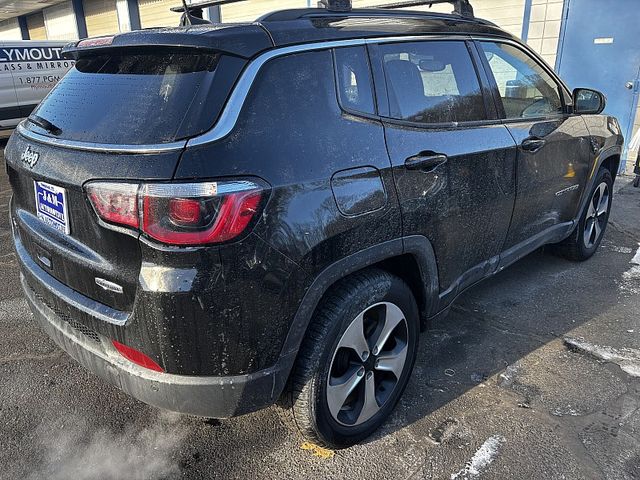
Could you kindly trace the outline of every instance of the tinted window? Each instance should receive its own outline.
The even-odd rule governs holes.
[[[464,42],[454,41],[427,41],[423,42],[386,44],[380,46],[382,55],[389,99],[391,116],[399,119],[423,123],[445,123],[480,120],[486,119],[486,113],[479,81],[469,53]]]
[[[508,44],[498,43],[482,42],[482,46],[489,65],[497,84],[507,118],[525,118],[538,117],[561,113],[563,109],[559,94],[559,87],[550,75],[531,57],[519,49]]]
[[[335,49],[335,62],[336,68],[339,100],[344,109],[373,114],[375,113],[371,73],[366,51],[364,47],[350,47]]]
[[[36,110],[34,114],[50,122],[58,128],[60,138],[110,144],[141,144],[169,142],[202,132],[211,127],[218,113],[211,111],[210,93],[219,59],[217,54],[168,53],[161,54],[102,55],[78,60],[75,67],[63,78],[52,92]]]

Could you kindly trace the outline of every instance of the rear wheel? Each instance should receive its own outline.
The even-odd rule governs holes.
[[[636,175],[633,182],[633,186],[637,188],[640,186],[640,175]]]
[[[410,288],[399,278],[381,270],[369,270],[351,276],[336,285],[324,299],[315,314],[293,370],[288,390],[285,394],[285,416],[305,438],[318,445],[330,448],[342,448],[350,446],[368,436],[382,424],[392,411],[406,386],[415,360],[419,333],[418,309]]]
[[[559,253],[570,259],[580,261],[588,259],[595,253],[601,242],[607,225],[612,202],[613,182],[610,172],[604,168],[599,171],[593,187],[589,195],[589,200],[572,235],[556,246]]]

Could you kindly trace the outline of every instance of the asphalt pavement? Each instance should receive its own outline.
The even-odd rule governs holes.
[[[274,408],[231,420],[211,421],[161,412],[132,399],[89,373],[60,351],[36,326],[20,291],[18,268],[12,249],[8,218],[9,186],[4,172],[0,176],[0,479],[195,479],[216,478],[285,479],[330,478],[353,479],[561,479],[640,479],[640,264],[640,223],[640,190],[631,187],[629,178],[619,180],[610,224],[600,251],[587,263],[574,263],[540,250],[459,297],[449,317],[437,322],[421,337],[420,352],[412,380],[398,408],[380,432],[363,444],[334,453],[304,443],[282,425]]]

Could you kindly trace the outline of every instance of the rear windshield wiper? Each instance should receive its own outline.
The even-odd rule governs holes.
[[[60,135],[63,131],[61,129],[51,122],[37,115],[32,115],[28,117],[28,121],[50,133],[56,136]]]

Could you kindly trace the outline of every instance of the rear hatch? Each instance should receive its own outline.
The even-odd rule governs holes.
[[[164,181],[172,178],[187,138],[200,134],[212,127],[234,83],[246,62],[240,57],[216,51],[166,46],[151,48],[126,46],[117,48],[96,49],[77,56],[76,65],[11,138],[6,150],[7,169],[13,190],[12,212],[19,241],[34,262],[57,280],[88,297],[119,311],[128,312],[133,308],[142,258],[138,235],[132,230],[104,228],[86,195],[87,183],[98,180],[135,182],[149,180]]]

